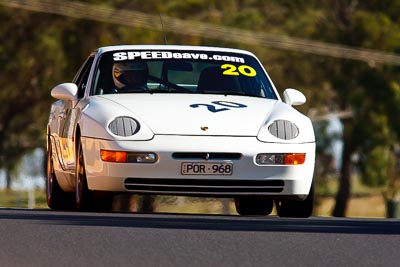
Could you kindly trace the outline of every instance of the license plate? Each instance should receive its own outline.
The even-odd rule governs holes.
[[[195,162],[184,162],[181,166],[181,174],[184,175],[232,175],[233,164],[231,163],[219,163],[199,162],[201,163]]]

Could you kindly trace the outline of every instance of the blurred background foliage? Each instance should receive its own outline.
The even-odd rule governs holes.
[[[309,1],[301,0],[185,0],[164,1],[160,0],[89,0],[81,3],[83,18],[77,18],[72,14],[59,15],[48,12],[29,10],[37,1],[6,1],[0,0],[0,86],[0,167],[5,173],[6,187],[10,188],[20,167],[24,155],[38,149],[45,150],[46,125],[50,106],[54,100],[50,96],[51,88],[59,83],[71,81],[81,64],[90,52],[100,46],[120,44],[162,44],[164,36],[159,27],[153,29],[135,26],[135,18],[131,18],[130,25],[112,22],[85,19],[85,12],[89,14],[90,10],[87,5],[113,9],[112,17],[122,16],[124,11],[132,11],[169,18],[178,18],[184,21],[200,22],[250,31],[255,34],[263,33],[352,47],[358,49],[372,49],[379,52],[396,54],[400,52],[400,0],[376,0],[368,1],[346,0]],[[324,192],[331,180],[339,181],[331,214],[335,216],[346,216],[349,201],[354,193],[352,186],[354,177],[358,177],[363,184],[380,190],[387,202],[399,201],[398,165],[400,122],[398,118],[400,103],[399,64],[384,64],[371,60],[361,61],[344,57],[340,58],[297,50],[247,43],[237,36],[227,39],[185,34],[175,31],[171,32],[165,24],[166,36],[169,44],[222,46],[246,49],[255,53],[263,63],[281,93],[287,87],[297,88],[307,96],[307,103],[298,109],[313,118],[317,136],[317,158],[315,176],[318,192]],[[78,2],[53,0],[44,2],[53,3],[52,8],[57,9],[57,4]],[[332,131],[332,121],[339,121],[340,131]],[[21,4],[28,8],[13,8],[13,3]],[[341,149],[333,149],[338,142]]]

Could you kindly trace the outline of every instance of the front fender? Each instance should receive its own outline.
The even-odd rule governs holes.
[[[154,134],[146,124],[137,116],[127,109],[124,108],[111,101],[94,99],[91,99],[89,103],[82,110],[78,123],[80,126],[81,134],[82,136],[107,140],[127,140],[144,141],[153,139]],[[132,136],[118,136],[112,133],[109,128],[110,123],[118,117],[128,117],[132,118],[138,122],[140,126],[140,130]]]

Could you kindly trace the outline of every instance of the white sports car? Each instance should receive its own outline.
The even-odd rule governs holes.
[[[47,130],[47,200],[49,207],[55,209],[76,208],[80,210],[110,210],[114,194],[124,193],[224,197],[234,198],[237,212],[242,215],[269,215],[275,203],[278,216],[289,217],[310,217],[313,209],[313,175],[315,160],[315,138],[311,120],[291,107],[306,102],[305,96],[297,90],[285,89],[282,100],[268,75],[255,55],[247,51],[213,47],[158,45],[146,46],[127,45],[103,47],[92,52],[78,72],[72,83],[63,83],[53,88],[50,95],[59,100],[52,104]]]

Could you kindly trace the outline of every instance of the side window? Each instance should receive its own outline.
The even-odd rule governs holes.
[[[85,62],[80,69],[77,75],[74,80],[74,83],[76,83],[78,88],[78,98],[82,98],[86,89],[88,82],[89,75],[92,64],[93,64],[94,58],[93,56],[90,56]]]

